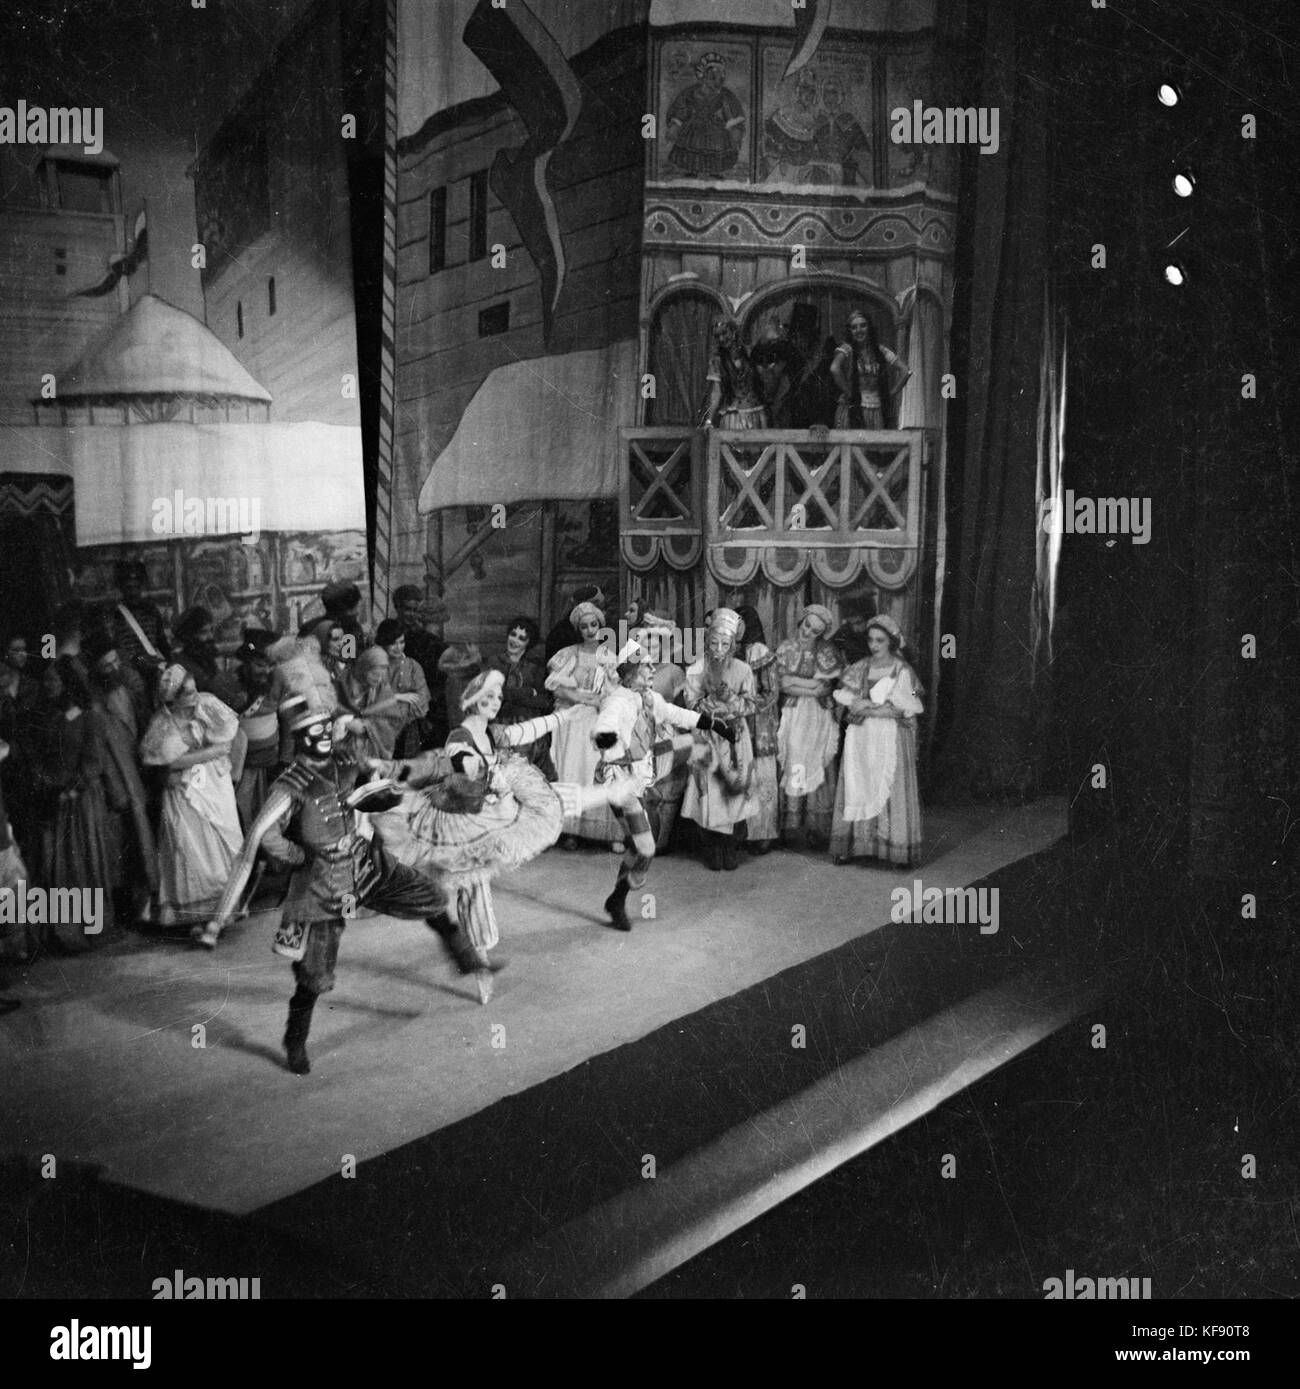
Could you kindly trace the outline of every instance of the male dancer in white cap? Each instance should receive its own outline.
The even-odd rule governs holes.
[[[596,779],[601,782],[632,782],[639,798],[630,806],[614,805],[610,808],[626,829],[626,847],[614,889],[604,904],[615,930],[632,930],[625,903],[630,889],[643,887],[655,852],[655,840],[642,797],[655,780],[656,727],[660,724],[683,730],[711,731],[732,744],[738,734],[735,724],[702,711],[690,711],[671,704],[651,688],[655,668],[642,647],[633,640],[619,654],[617,672],[621,684],[604,697],[593,730],[592,738],[602,757]]]

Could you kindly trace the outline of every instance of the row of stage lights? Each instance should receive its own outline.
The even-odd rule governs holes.
[[[1178,168],[1173,174],[1170,181],[1173,193],[1180,198],[1190,198],[1195,190],[1195,176],[1186,166]],[[1188,279],[1188,272],[1183,262],[1167,257],[1163,267],[1163,277],[1166,283],[1176,288],[1184,286]],[[1167,80],[1159,84],[1156,91],[1156,98],[1161,105],[1167,108],[1177,107],[1183,100],[1183,93],[1177,85]],[[1182,233],[1173,240],[1178,240]]]

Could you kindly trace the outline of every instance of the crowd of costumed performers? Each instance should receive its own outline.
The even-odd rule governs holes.
[[[915,763],[922,690],[892,617],[850,609],[839,633],[824,605],[805,606],[792,635],[771,648],[754,608],[719,608],[708,616],[701,655],[684,669],[672,660],[675,623],[638,607],[628,642],[615,654],[601,641],[606,612],[586,597],[569,614],[574,640],[557,648],[545,666],[527,655],[540,634],[528,618],[511,621],[503,654],[458,684],[458,720],[433,748],[400,737],[407,712],[429,709],[430,693],[409,671],[401,679],[413,697],[402,701],[390,672],[407,658],[396,626],[348,671],[349,701],[331,706],[311,672],[289,678],[277,704],[272,680],[255,708],[268,717],[263,743],[286,740],[290,759],[278,776],[267,778],[241,836],[221,702],[198,692],[186,672],[168,667],[160,681],[160,708],[143,742],[146,759],[170,766],[180,795],[163,820],[163,843],[193,839],[202,851],[184,855],[206,882],[172,888],[165,872],[156,897],[220,900],[191,936],[210,950],[243,906],[260,860],[291,873],[272,948],[291,961],[295,978],[283,1041],[291,1071],[310,1070],[306,1047],[317,998],[332,989],[344,927],[360,913],[424,920],[454,968],[474,981],[480,1002],[489,1002],[503,960],[492,883],[560,843],[592,838],[620,851],[613,887],[603,905],[611,929],[630,932],[629,894],[644,887],[654,859],[689,822],[707,867],[726,872],[779,847],[829,851],[836,865],[860,859],[910,866],[919,857],[922,821]],[[209,799],[195,813],[194,784]]]

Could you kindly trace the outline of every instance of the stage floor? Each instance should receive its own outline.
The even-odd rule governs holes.
[[[890,923],[891,889],[919,877],[927,887],[961,887],[1046,847],[1066,833],[1065,801],[1046,799],[1026,807],[934,810],[928,816],[925,861],[918,871],[831,865],[825,856],[775,852],[732,873],[712,873],[693,857],[673,855],[655,863],[648,885],[657,914],[624,936],[600,924],[617,861],[608,851],[551,852],[496,885],[503,953],[511,960],[488,1007],[479,1006],[472,981],[452,974],[427,927],[383,918],[354,923],[344,935],[336,990],[318,1006],[310,1044],[313,1072],[299,1079],[285,1069],[280,1042],[292,980],[288,964],[269,950],[274,917],[265,913],[232,927],[215,953],[135,935],[87,956],[40,960],[10,990],[24,1006],[0,1021],[0,1100],[4,1153],[38,1163],[43,1154],[98,1168],[103,1180],[217,1211],[247,1214],[340,1174],[350,1157],[358,1164],[418,1139]]]

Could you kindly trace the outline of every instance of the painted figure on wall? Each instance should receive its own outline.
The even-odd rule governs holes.
[[[819,149],[817,139],[819,121],[817,79],[809,69],[803,69],[796,84],[794,100],[778,107],[763,124],[763,166],[760,177],[767,182],[803,183],[818,180],[817,162]]]
[[[846,89],[842,80],[831,74],[823,83],[821,95],[824,110],[815,132],[815,140],[818,156],[829,169],[828,181],[850,186],[871,181],[863,175],[862,162],[870,157],[870,142],[862,125],[852,111],[845,109]]]
[[[744,135],[745,113],[735,94],[725,85],[726,60],[720,53],[708,52],[694,65],[698,81],[679,92],[670,105],[667,114],[667,138],[671,146],[666,161],[673,171],[694,178],[718,177],[734,168],[740,157]]]

